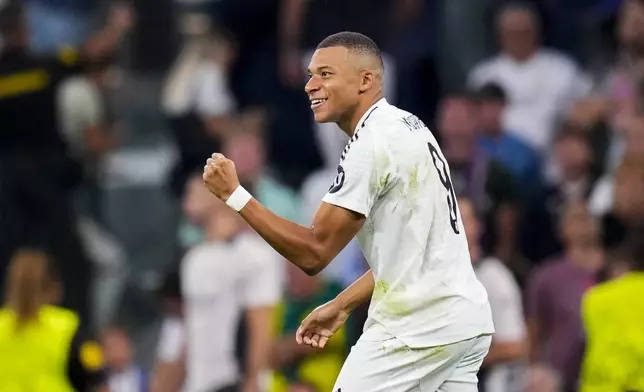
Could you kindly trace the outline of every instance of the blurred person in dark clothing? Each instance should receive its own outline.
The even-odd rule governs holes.
[[[584,347],[582,324],[580,313],[582,297],[586,291],[596,283],[598,273],[604,265],[604,259],[599,222],[591,216],[583,201],[570,201],[565,207],[560,219],[560,231],[564,245],[564,253],[561,258],[552,260],[536,268],[528,281],[527,296],[527,316],[530,345],[530,360],[532,365],[543,364],[553,368],[562,378],[566,391],[576,391],[579,373]]]
[[[202,166],[203,157],[208,155],[210,151],[219,151],[225,137],[240,131],[249,125],[257,126],[259,113],[251,112],[238,115],[235,99],[229,87],[229,73],[236,54],[235,44],[229,33],[222,29],[213,27],[205,14],[189,14],[184,17],[182,30],[185,36],[184,47],[174,63],[166,79],[163,94],[163,110],[166,116],[179,150],[180,158],[172,176],[171,187],[176,196],[181,196],[188,178],[196,169]]]
[[[558,255],[564,247],[559,230],[563,210],[569,203],[584,202],[589,198],[597,179],[592,169],[593,157],[591,148],[587,134],[582,131],[572,127],[565,126],[556,137],[553,148],[553,160],[560,175],[560,181],[547,183],[544,189],[539,193],[535,204],[526,211],[525,221],[524,248],[526,256],[535,263],[541,262],[545,259]]]
[[[627,247],[632,268],[622,276],[594,287],[585,295],[582,307],[582,313],[587,342],[580,383],[580,392],[644,391],[644,334],[642,330],[644,319],[644,303],[640,300],[644,292],[644,231],[643,226],[633,232],[631,237],[627,240]]]
[[[626,155],[614,174],[613,197],[612,209],[606,214],[602,216],[602,225],[604,232],[604,243],[606,247],[612,247],[617,246],[622,243],[628,236],[629,232],[635,230],[644,223],[644,155],[635,153]]]
[[[40,392],[109,392],[104,368],[103,355],[100,345],[89,338],[86,330],[81,327],[79,317],[75,312],[54,306],[60,298],[62,287],[57,277],[56,270],[48,255],[40,251],[28,250],[19,250],[13,257],[9,269],[4,306],[0,311],[0,374],[2,390]]]
[[[468,198],[459,198],[458,203],[476,276],[486,289],[490,303],[495,329],[490,349],[483,362],[482,369],[479,375],[479,384],[485,392],[523,392],[523,385],[527,360],[527,334],[524,316],[521,291],[516,280],[507,266],[496,258],[487,256],[482,250],[479,243],[482,233],[481,222]]]
[[[485,234],[483,240],[485,251],[493,254],[506,264],[515,256],[516,250],[518,213],[517,206],[520,199],[520,189],[514,177],[503,165],[491,157],[477,145],[476,136],[477,123],[476,106],[471,97],[464,95],[448,97],[440,106],[437,129],[443,139],[442,146],[444,154],[450,166],[453,187],[457,196],[468,196],[485,223]]]
[[[79,310],[82,320],[87,318],[88,285],[90,270],[77,234],[71,194],[82,178],[82,170],[78,162],[70,158],[69,151],[59,127],[56,98],[58,87],[66,77],[80,71],[85,60],[95,59],[114,49],[123,33],[129,28],[130,19],[127,8],[115,8],[105,30],[90,39],[80,52],[69,48],[61,50],[56,58],[36,58],[29,52],[28,43],[29,37],[22,2],[18,0],[7,0],[0,9],[0,33],[4,42],[0,52],[0,121],[3,130],[0,134],[0,181],[2,188],[0,195],[0,220],[4,231],[0,244],[0,273],[4,270],[11,254],[18,246],[35,245],[48,249],[64,262],[61,266],[62,277],[67,288],[63,304]]]

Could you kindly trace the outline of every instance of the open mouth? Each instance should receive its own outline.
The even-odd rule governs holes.
[[[311,109],[314,109],[320,106],[325,102],[327,101],[327,98],[320,98],[316,99],[312,99],[310,100],[311,104]]]

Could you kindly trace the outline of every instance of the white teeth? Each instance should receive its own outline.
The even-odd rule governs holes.
[[[319,104],[325,101],[327,100],[325,99],[315,99],[311,100],[311,102],[314,106],[315,105]]]

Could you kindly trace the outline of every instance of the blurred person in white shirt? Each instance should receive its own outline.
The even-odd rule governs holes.
[[[521,392],[523,388],[525,365],[527,361],[527,334],[523,311],[521,291],[512,273],[505,264],[493,257],[485,257],[479,244],[482,232],[482,224],[471,202],[466,198],[459,198],[458,204],[463,222],[476,275],[487,291],[492,313],[495,329],[490,350],[483,363],[482,368],[484,376],[480,378],[486,392]]]
[[[270,322],[274,306],[280,301],[283,268],[282,259],[258,236],[246,230],[246,225],[240,217],[223,203],[212,197],[204,187],[200,176],[195,176],[188,182],[184,204],[184,210],[190,220],[205,229],[205,242],[189,250],[182,261],[181,270],[181,285],[186,336],[186,353],[185,357],[186,375],[183,392],[221,391],[259,392],[262,373],[267,370],[271,339]],[[238,323],[244,315],[247,321],[246,363],[244,371],[239,368],[235,354],[235,345]]]
[[[536,10],[531,4],[513,3],[504,7],[498,14],[497,23],[501,53],[476,66],[469,75],[469,85],[478,88],[487,83],[496,82],[508,93],[509,103],[508,109],[504,115],[504,127],[542,153],[546,153],[556,125],[575,100],[588,94],[591,88],[591,82],[587,77],[569,57],[553,50],[542,47],[540,41],[540,20]]]

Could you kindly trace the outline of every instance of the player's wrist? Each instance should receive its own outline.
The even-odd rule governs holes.
[[[226,204],[231,208],[237,212],[240,212],[252,198],[252,196],[242,185],[238,185],[228,197],[224,200]]]

